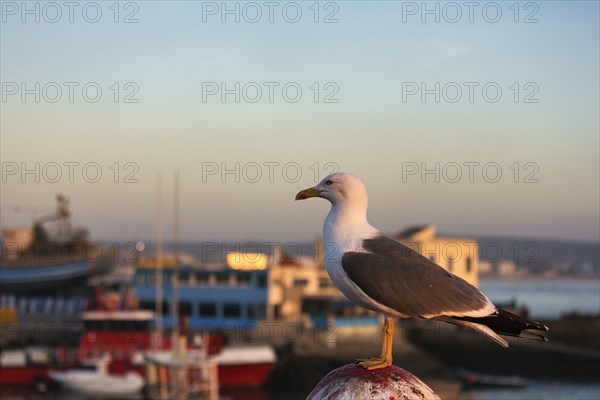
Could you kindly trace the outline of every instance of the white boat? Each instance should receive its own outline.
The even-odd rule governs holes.
[[[140,376],[132,371],[122,375],[107,374],[107,366],[109,359],[104,358],[96,364],[96,369],[89,370],[85,369],[77,369],[65,371],[50,371],[49,374],[51,378],[62,386],[66,390],[78,393],[91,395],[114,396],[126,396],[139,394],[142,390],[145,384],[145,380]]]
[[[189,349],[185,351],[186,358],[188,363],[205,363],[208,365],[216,365],[218,373],[218,385],[222,387],[236,388],[245,387],[259,387],[265,381],[267,376],[271,371],[277,361],[277,356],[271,345],[249,345],[247,346],[237,346],[225,347],[217,354],[206,356],[203,350]],[[173,354],[171,350],[147,351],[144,358],[148,362],[170,366],[178,364],[173,359]]]

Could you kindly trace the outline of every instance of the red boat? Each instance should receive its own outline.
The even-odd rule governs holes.
[[[156,351],[152,345],[152,330],[154,322],[154,313],[146,310],[94,310],[82,312],[82,318],[84,329],[78,346],[75,350],[64,347],[49,349],[37,348],[3,351],[0,360],[0,384],[28,385],[35,384],[38,390],[45,390],[52,382],[47,371],[94,368],[100,358],[110,356],[110,361],[107,366],[108,374],[123,375],[129,372],[135,372],[144,377],[145,373],[144,366],[145,356]],[[190,353],[206,352],[208,361],[214,362],[218,368],[219,386],[223,388],[260,387],[276,363],[276,356],[271,346],[223,346],[223,337],[215,334],[204,334],[206,345],[202,347],[187,347]],[[163,337],[158,352],[170,353],[170,338]]]
[[[79,358],[82,363],[91,363],[106,353],[112,357],[108,367],[109,373],[120,374],[133,370],[144,376],[144,355],[162,353],[166,357],[169,353],[171,339],[163,338],[161,345],[162,350],[152,350],[151,329],[154,318],[154,313],[143,310],[132,310],[128,311],[88,311],[83,313],[84,331],[79,348]],[[208,360],[217,364],[218,368],[219,386],[224,387],[260,387],[264,382],[276,363],[276,355],[272,347],[268,345],[254,345],[225,347],[221,336],[213,334],[204,335],[208,340],[206,347],[208,355]],[[204,351],[197,347],[189,347],[190,353]]]
[[[222,352],[208,359],[218,364],[218,369],[219,383],[221,387],[260,387],[273,368],[277,357],[270,346],[256,347],[242,347],[224,348]]]
[[[34,384],[38,391],[45,391],[50,380],[48,376],[48,370],[51,363],[48,350],[41,348],[25,348],[27,349],[9,350],[5,350],[0,353],[0,386],[11,384],[16,385],[30,385]]]

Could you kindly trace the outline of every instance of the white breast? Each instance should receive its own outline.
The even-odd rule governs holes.
[[[341,264],[341,259],[344,254],[349,251],[358,252],[367,252],[363,247],[363,241],[381,234],[378,230],[370,225],[365,218],[364,223],[349,225],[343,223],[336,215],[333,208],[325,220],[323,231],[324,257],[327,271],[333,282],[348,299],[365,308],[375,311],[397,316],[403,316],[397,312],[383,305],[371,298],[350,279],[344,270]]]

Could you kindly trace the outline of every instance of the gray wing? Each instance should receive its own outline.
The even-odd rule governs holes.
[[[342,266],[349,278],[353,281],[369,296],[380,303],[406,315],[413,316],[465,315],[489,306],[489,301],[479,290],[460,278],[452,274],[412,249],[384,236],[363,241],[363,246],[368,252],[346,252],[342,258]]]

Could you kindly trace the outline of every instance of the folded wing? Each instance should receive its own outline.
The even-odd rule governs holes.
[[[482,316],[492,314],[495,310],[493,304],[477,289],[464,280],[452,274],[412,249],[384,236],[363,241],[363,247],[368,252],[348,252],[342,256],[342,266],[349,278],[353,281],[368,295],[379,302],[407,316],[430,318],[443,315],[452,316]]]

